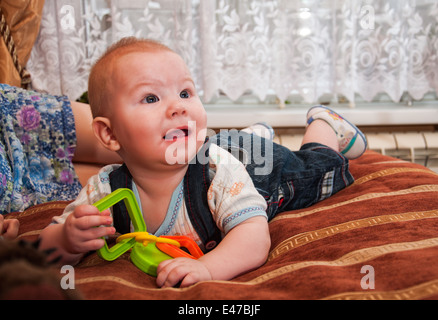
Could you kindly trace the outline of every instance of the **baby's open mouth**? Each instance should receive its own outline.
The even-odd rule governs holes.
[[[173,129],[167,132],[163,139],[167,141],[175,141],[180,139],[184,139],[189,136],[190,132],[188,128],[180,128],[178,129]]]

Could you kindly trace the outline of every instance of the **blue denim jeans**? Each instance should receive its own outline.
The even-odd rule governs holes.
[[[251,177],[257,190],[265,199],[268,205],[267,212],[269,221],[281,212],[305,208],[325,199],[353,183],[354,179],[349,171],[349,161],[343,155],[328,147],[320,144],[314,143],[303,145],[299,151],[292,151],[285,147],[256,135],[234,130],[229,131],[222,131],[217,135],[212,137],[210,141],[227,150],[245,164],[247,171]]]

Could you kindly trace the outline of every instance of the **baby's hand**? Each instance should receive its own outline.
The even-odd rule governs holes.
[[[4,239],[11,240],[15,239],[18,235],[19,227],[19,221],[16,219],[9,219],[5,220],[3,216],[3,215],[0,214],[0,236],[4,237]]]
[[[104,245],[104,240],[100,238],[115,234],[115,228],[111,227],[102,227],[105,225],[112,225],[112,219],[108,210],[104,210],[101,214],[96,207],[89,205],[83,205],[76,208],[73,213],[68,216],[63,227],[64,229],[63,235],[64,249],[68,252],[73,254],[84,253],[102,248]]]
[[[157,285],[160,287],[172,287],[176,285],[181,281],[180,287],[187,287],[200,281],[212,280],[211,274],[205,265],[201,261],[188,258],[177,258],[164,261],[160,263],[157,269]]]

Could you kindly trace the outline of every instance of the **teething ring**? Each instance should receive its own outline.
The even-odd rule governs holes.
[[[144,246],[148,245],[150,242],[157,243],[164,243],[173,245],[179,248],[180,247],[180,243],[178,241],[167,238],[159,237],[153,235],[146,232],[132,232],[134,233],[130,233],[124,234],[118,237],[116,241],[117,243],[124,240],[134,238],[137,242],[141,242]]]

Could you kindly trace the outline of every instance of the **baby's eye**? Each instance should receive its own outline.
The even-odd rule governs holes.
[[[181,92],[180,95],[181,98],[186,99],[190,98],[190,93],[189,95],[188,91],[185,90]]]
[[[145,97],[142,101],[143,103],[152,104],[150,103],[155,103],[159,101],[158,97],[154,95],[149,95]]]

